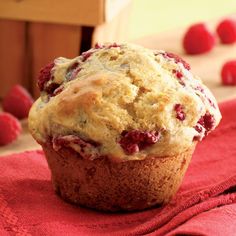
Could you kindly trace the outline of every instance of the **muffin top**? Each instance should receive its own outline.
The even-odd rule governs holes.
[[[41,96],[34,104],[29,115],[29,129],[35,139],[41,144],[48,142],[52,142],[54,149],[58,150],[63,147],[70,148],[79,153],[83,158],[94,159],[104,156],[118,160],[135,160],[153,156],[160,157],[179,154],[189,148],[197,141],[201,140],[218,125],[221,115],[215,99],[209,90],[198,77],[192,75],[189,64],[174,54],[163,51],[154,51],[132,44],[113,44],[98,45],[74,59],[58,58],[41,70],[38,81],[38,85],[41,91]]]

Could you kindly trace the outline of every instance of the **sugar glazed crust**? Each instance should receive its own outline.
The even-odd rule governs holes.
[[[69,148],[79,153],[82,158],[92,160],[106,156],[117,161],[141,160],[147,158],[179,155],[193,146],[194,142],[199,141],[216,127],[221,119],[221,115],[215,99],[209,90],[200,79],[192,75],[189,65],[176,55],[162,51],[153,51],[133,44],[107,44],[102,46],[97,44],[94,48],[73,59],[57,58],[40,72],[39,85],[42,94],[31,109],[29,117],[29,128],[34,138],[42,145],[51,141],[53,149],[57,152],[64,147]]]

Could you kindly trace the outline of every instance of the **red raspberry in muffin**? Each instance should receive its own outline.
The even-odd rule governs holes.
[[[180,104],[175,104],[174,109],[176,113],[176,118],[180,120],[181,121],[185,120],[186,113],[185,115],[184,111],[184,107]]]
[[[40,70],[38,80],[38,86],[41,92],[42,91],[46,88],[45,87],[46,83],[50,80],[52,79],[52,74],[51,72],[55,64],[53,63],[55,62],[51,63],[50,63],[46,66]]]
[[[125,151],[126,153],[131,154],[138,152],[144,148],[146,148],[146,147],[156,143],[159,139],[160,137],[160,133],[155,131],[149,132],[145,131],[134,130],[130,131],[126,131],[122,132],[122,136],[119,142],[121,146]]]
[[[182,63],[185,68],[185,69],[190,70],[191,68],[189,64],[179,56],[173,53],[167,52],[163,55],[170,58],[173,58],[174,59],[176,63]]]

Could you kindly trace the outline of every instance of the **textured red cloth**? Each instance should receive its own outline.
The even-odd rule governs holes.
[[[77,235],[166,235],[236,235],[236,100],[221,103],[223,119],[219,127],[202,142],[198,145],[189,168],[178,193],[171,203],[164,207],[133,213],[106,214],[71,205],[61,200],[53,191],[50,181],[50,174],[43,154],[40,150],[7,156],[0,158],[0,236],[11,235],[64,235],[68,236]]]

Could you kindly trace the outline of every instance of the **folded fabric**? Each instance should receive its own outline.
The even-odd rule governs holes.
[[[236,229],[236,109],[236,100],[221,103],[220,107],[223,115],[223,119],[219,127],[202,142],[198,145],[186,175],[180,189],[174,199],[166,206],[140,212],[111,214],[99,212],[72,205],[61,200],[53,191],[50,179],[50,174],[42,151],[34,151],[0,157],[0,235],[54,235],[64,235],[68,236],[79,235],[166,235],[170,236],[177,235],[235,235]]]

